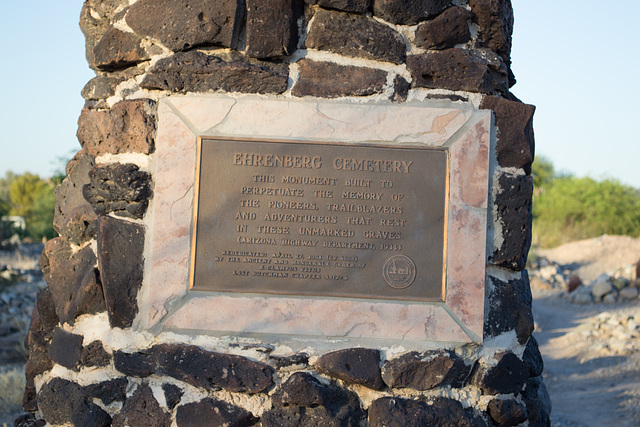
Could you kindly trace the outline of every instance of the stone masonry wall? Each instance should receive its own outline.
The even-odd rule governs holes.
[[[47,243],[40,260],[49,287],[39,293],[27,341],[29,351],[24,409],[29,413],[17,420],[17,425],[136,426],[264,425],[417,426],[425,425],[478,426],[549,426],[550,403],[542,378],[542,359],[532,332],[531,294],[525,264],[530,243],[532,181],[530,174],[534,151],[532,120],[534,107],[521,102],[508,91],[515,81],[510,65],[513,14],[509,0],[245,0],[85,0],[79,23],[86,37],[86,57],[96,75],[81,92],[87,102],[79,118],[78,139],[82,148],[67,165],[67,177],[56,191],[57,204],[54,225],[60,236]],[[287,352],[263,342],[251,345],[199,335],[153,334],[131,328],[139,311],[137,293],[142,284],[147,210],[154,197],[153,159],[157,100],[170,95],[214,92],[263,94],[283,98],[313,97],[398,103],[430,99],[494,111],[497,134],[491,186],[484,335],[484,345],[451,346],[422,353],[360,348],[317,354]]]

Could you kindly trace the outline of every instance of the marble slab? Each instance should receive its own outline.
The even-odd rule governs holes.
[[[263,337],[299,348],[332,342],[341,347],[369,344],[401,345],[416,349],[432,347],[434,343],[482,343],[483,328],[489,169],[491,142],[491,113],[453,104],[412,103],[408,104],[350,103],[343,101],[310,101],[248,95],[224,95],[190,96],[168,96],[159,102],[156,147],[152,164],[155,182],[154,197],[145,221],[149,235],[145,250],[145,279],[139,302],[141,309],[135,327],[159,332],[164,330],[185,331],[223,336]],[[191,244],[195,190],[196,153],[197,138],[203,136],[287,140],[377,144],[419,147],[447,147],[450,152],[449,199],[447,217],[446,293],[444,302],[383,301],[356,298],[306,297],[190,291],[189,287]]]

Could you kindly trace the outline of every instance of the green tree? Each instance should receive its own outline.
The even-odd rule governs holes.
[[[56,236],[52,225],[55,206],[54,188],[60,179],[45,181],[38,176],[30,173],[25,173],[14,178],[11,184],[9,190],[12,207],[10,213],[13,215],[24,216],[27,229],[27,234],[34,239],[41,239],[43,236],[49,238]]]
[[[556,177],[556,174],[552,162],[547,158],[543,156],[536,156],[535,160],[532,165],[532,170],[531,174],[533,178],[533,183],[535,188],[539,189],[551,184]]]

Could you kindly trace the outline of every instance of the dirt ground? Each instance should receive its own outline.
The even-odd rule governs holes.
[[[621,304],[599,304],[581,305],[573,304],[562,298],[560,290],[534,290],[534,301],[533,305],[536,327],[534,334],[538,340],[545,364],[544,379],[550,395],[553,407],[551,418],[553,426],[613,426],[620,427],[640,426],[640,354],[637,350],[617,352],[598,351],[597,349],[609,345],[614,337],[594,337],[589,335],[597,316],[610,316],[616,319],[625,319],[640,315],[640,307],[637,301]],[[624,265],[634,263],[640,258],[640,240],[617,236],[603,236],[598,238],[575,242],[550,250],[540,251],[539,254],[575,270],[585,282],[595,279],[601,273],[614,270]]]

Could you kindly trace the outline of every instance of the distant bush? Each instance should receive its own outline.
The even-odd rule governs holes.
[[[599,182],[591,178],[579,178],[572,176],[560,176],[556,175],[549,161],[543,158],[538,166],[533,168],[534,182],[538,184],[534,192],[533,208],[534,222],[533,226],[534,242],[543,247],[551,247],[575,240],[596,237],[602,234],[640,236],[640,191],[610,178]],[[543,178],[539,173],[540,169],[545,173]]]

